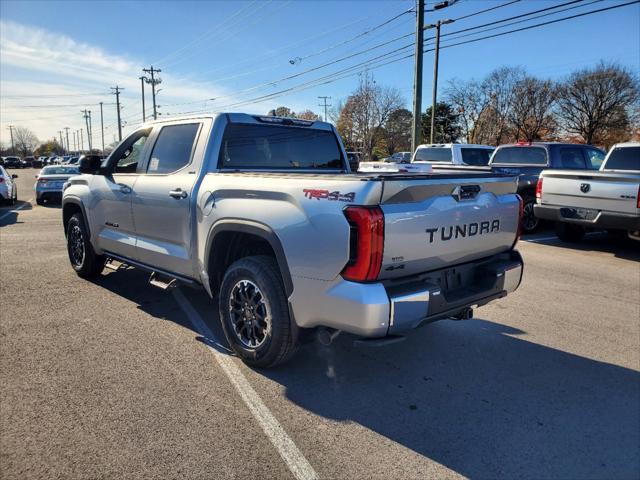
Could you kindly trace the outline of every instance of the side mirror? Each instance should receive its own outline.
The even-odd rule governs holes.
[[[78,164],[80,173],[87,174],[93,174],[91,175],[100,174],[101,169],[102,161],[101,157],[97,155],[87,155],[80,158]]]
[[[11,178],[14,179],[18,178],[18,175],[17,174],[13,174],[12,173]]]

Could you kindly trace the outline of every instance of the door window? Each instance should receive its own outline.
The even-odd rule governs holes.
[[[163,127],[154,146],[146,173],[170,173],[179,170],[190,163],[194,143],[200,124],[198,123],[189,124],[171,125]]]
[[[574,147],[564,147],[560,149],[560,168],[565,169],[585,169],[585,160],[583,154],[583,149]]]
[[[142,151],[150,133],[150,129],[146,129],[135,133],[130,137],[126,141],[116,152],[118,158],[113,173],[136,173],[138,164],[140,162]]]
[[[605,154],[599,150],[591,148],[585,150],[585,154],[587,159],[587,168],[598,170],[601,166],[604,160]]]

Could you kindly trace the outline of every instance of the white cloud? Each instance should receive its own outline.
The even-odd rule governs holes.
[[[71,127],[72,131],[83,127],[84,123],[80,112],[86,104],[93,111],[94,136],[98,130],[97,102],[105,102],[105,125],[111,125],[105,134],[109,142],[116,129],[115,106],[106,105],[115,101],[115,97],[110,94],[110,87],[117,85],[124,88],[122,117],[132,126],[141,121],[140,79],[145,61],[111,53],[97,46],[77,42],[68,35],[10,21],[1,20],[0,28],[0,140],[9,143],[7,126],[11,123],[30,127],[42,140],[58,136],[58,131],[66,126]],[[224,97],[224,103],[229,104],[240,100],[219,86],[163,74],[162,92],[158,95],[158,103],[164,105],[163,110],[172,114],[206,108],[215,108],[215,103],[187,103],[202,99]],[[274,105],[262,103],[248,110],[265,112]],[[147,85],[147,114],[151,109],[150,93]],[[77,95],[85,93],[96,93],[96,95]]]

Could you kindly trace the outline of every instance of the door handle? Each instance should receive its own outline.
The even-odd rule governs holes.
[[[131,187],[128,186],[123,184],[118,184],[119,186],[119,191],[124,194],[130,194],[132,191]]]
[[[187,198],[188,194],[187,192],[182,190],[181,188],[176,188],[178,189],[172,190],[169,192],[169,196],[170,196],[177,199],[182,199]]]

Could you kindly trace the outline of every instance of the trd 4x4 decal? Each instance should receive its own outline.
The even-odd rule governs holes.
[[[325,199],[332,201],[350,202],[354,202],[355,198],[355,192],[343,193],[336,191],[330,192],[329,190],[315,189],[303,189],[304,196],[310,199],[314,199],[314,198],[318,200]]]

